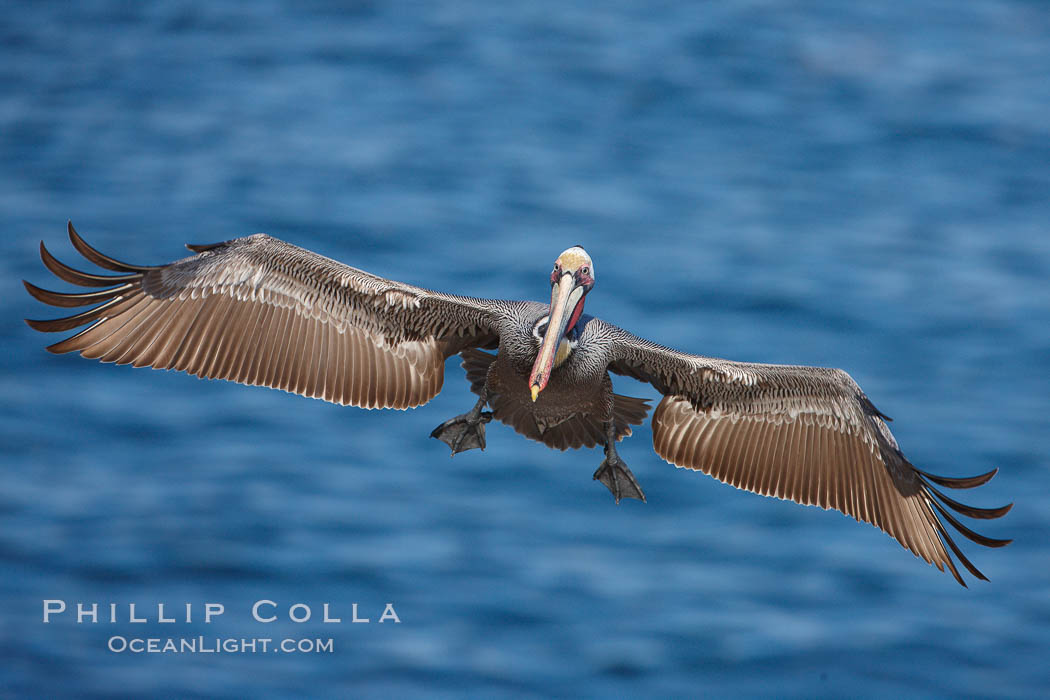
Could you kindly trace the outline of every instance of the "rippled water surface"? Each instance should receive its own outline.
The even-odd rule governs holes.
[[[3,267],[0,456],[0,695],[7,696],[587,696],[676,695],[879,696],[1039,696],[1050,684],[1050,404],[1050,16],[1041,2],[918,3],[513,3],[358,3],[22,3],[0,15],[0,218]],[[45,339],[19,320],[51,313],[23,293],[21,278],[54,287],[35,250],[43,238],[63,261],[76,258],[62,232],[68,217],[97,247],[133,262],[161,263],[182,255],[181,247],[263,231],[381,275],[468,295],[544,299],[550,262],[565,246],[584,243],[601,273],[587,311],[676,348],[736,359],[843,366],[888,415],[910,460],[930,472],[961,476],[999,467],[998,478],[966,497],[984,507],[1016,500],[1013,512],[978,529],[1017,541],[1002,551],[965,546],[990,580],[963,588],[874,529],[836,514],[759,497],[662,463],[644,426],[621,450],[650,498],[617,506],[592,476],[600,451],[554,452],[492,424],[487,449],[450,457],[428,431],[474,402],[457,362],[449,361],[445,391],[428,406],[404,413],[341,408],[272,391],[45,354]],[[333,654],[138,654],[107,651],[109,638],[332,638]],[[121,604],[118,623],[41,622],[43,599]],[[156,603],[194,608],[192,622],[157,623]],[[276,623],[254,623],[249,608],[263,598],[279,604]],[[618,377],[619,392],[655,398],[652,388]],[[290,623],[288,606],[310,604],[312,620]],[[377,623],[386,602],[393,602],[402,623]],[[224,603],[226,614],[205,625],[206,602]],[[137,603],[151,621],[129,624],[126,604]],[[320,622],[323,602],[343,624]],[[350,623],[352,603],[371,624]]]

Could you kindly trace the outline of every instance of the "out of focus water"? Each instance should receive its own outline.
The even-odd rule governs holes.
[[[22,3],[0,14],[0,197],[2,304],[0,507],[0,696],[520,696],[736,695],[821,696],[1038,696],[1050,684],[1050,380],[1050,15],[1040,2],[902,3],[454,3],[122,3]],[[72,262],[63,229],[68,217],[100,248],[133,262],[160,263],[183,255],[181,247],[262,231],[389,277],[471,295],[544,299],[550,262],[567,245],[584,243],[601,272],[588,311],[682,350],[748,360],[843,366],[889,416],[905,453],[926,471],[962,476],[1000,467],[1000,477],[967,498],[981,506],[1017,500],[1012,514],[981,529],[1017,541],[1005,550],[965,549],[992,580],[963,589],[880,533],[836,514],[754,496],[666,465],[652,453],[648,426],[622,448],[650,501],[619,506],[591,479],[600,451],[554,452],[492,424],[488,450],[450,458],[428,430],[473,403],[459,366],[450,361],[445,391],[427,407],[403,413],[340,408],[275,392],[47,355],[21,319],[51,314],[21,291],[21,278],[56,288],[36,256],[40,238]],[[333,638],[332,654],[138,654],[107,651],[109,637]],[[119,623],[41,622],[43,599],[122,604]],[[157,623],[156,603],[194,606],[193,623]],[[278,623],[254,623],[249,607],[260,598],[281,603]],[[285,613],[297,601],[313,606],[314,619],[294,625]],[[200,622],[205,602],[225,603],[226,613],[208,626]],[[147,624],[127,623],[129,602],[153,611]],[[620,392],[653,397],[650,387],[618,379]],[[376,623],[385,602],[393,602],[402,623]],[[318,621],[324,601],[344,624]],[[372,624],[350,624],[352,602]]]

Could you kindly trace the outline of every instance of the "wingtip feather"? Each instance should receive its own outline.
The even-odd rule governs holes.
[[[124,273],[131,272],[145,272],[155,268],[151,266],[132,265],[115,259],[102,253],[88,244],[77,232],[70,221],[67,225],[68,236],[75,249],[86,259],[102,268]]]
[[[995,468],[986,473],[970,477],[957,478],[955,477],[946,477],[934,475],[914,467],[915,471],[924,477],[944,487],[956,489],[968,489],[983,485],[992,479],[998,473],[999,469]]]
[[[99,287],[119,284],[139,278],[141,272],[136,272],[123,275],[100,275],[82,272],[62,263],[49,252],[42,240],[40,248],[41,259],[45,266],[58,278],[75,285],[89,287]]]

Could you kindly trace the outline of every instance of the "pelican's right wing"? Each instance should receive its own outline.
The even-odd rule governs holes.
[[[185,371],[198,376],[271,387],[340,404],[372,408],[410,408],[427,402],[441,390],[445,359],[467,347],[492,347],[498,340],[499,314],[506,302],[447,295],[384,279],[262,234],[206,246],[187,246],[197,254],[169,264],[151,267],[124,264],[100,253],[84,243],[70,224],[68,233],[74,246],[88,261],[121,274],[101,275],[82,272],[58,262],[40,243],[43,262],[57,277],[77,285],[104,289],[80,294],[50,292],[25,282],[29,294],[56,307],[97,306],[67,318],[26,322],[39,331],[58,332],[90,324],[86,329],[47,348],[56,353],[76,351],[85,357],[124,364]]]
[[[949,549],[975,577],[986,578],[959,550],[945,526],[945,521],[973,542],[996,548],[1010,542],[986,537],[966,528],[948,509],[978,519],[1002,517],[1011,507],[983,509],[962,504],[941,493],[933,484],[951,488],[972,488],[988,481],[996,470],[971,478],[938,477],[916,469],[902,454],[882,415],[848,374],[840,369],[735,362],[677,352],[607,324],[599,336],[609,343],[610,370],[649,382],[665,395],[652,417],[654,449],[662,458],[677,466],[701,471],[734,486],[765,495],[839,511],[880,528],[912,552],[941,569],[947,567],[959,582],[965,585],[949,553]]]

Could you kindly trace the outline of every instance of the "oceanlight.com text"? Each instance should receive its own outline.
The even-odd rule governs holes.
[[[109,652],[138,654],[147,653],[224,653],[228,654],[245,653],[334,653],[334,642],[332,638],[288,638],[277,640],[270,638],[226,638],[201,636],[193,637],[167,637],[153,638],[127,637],[116,635],[109,638],[107,645]]]

